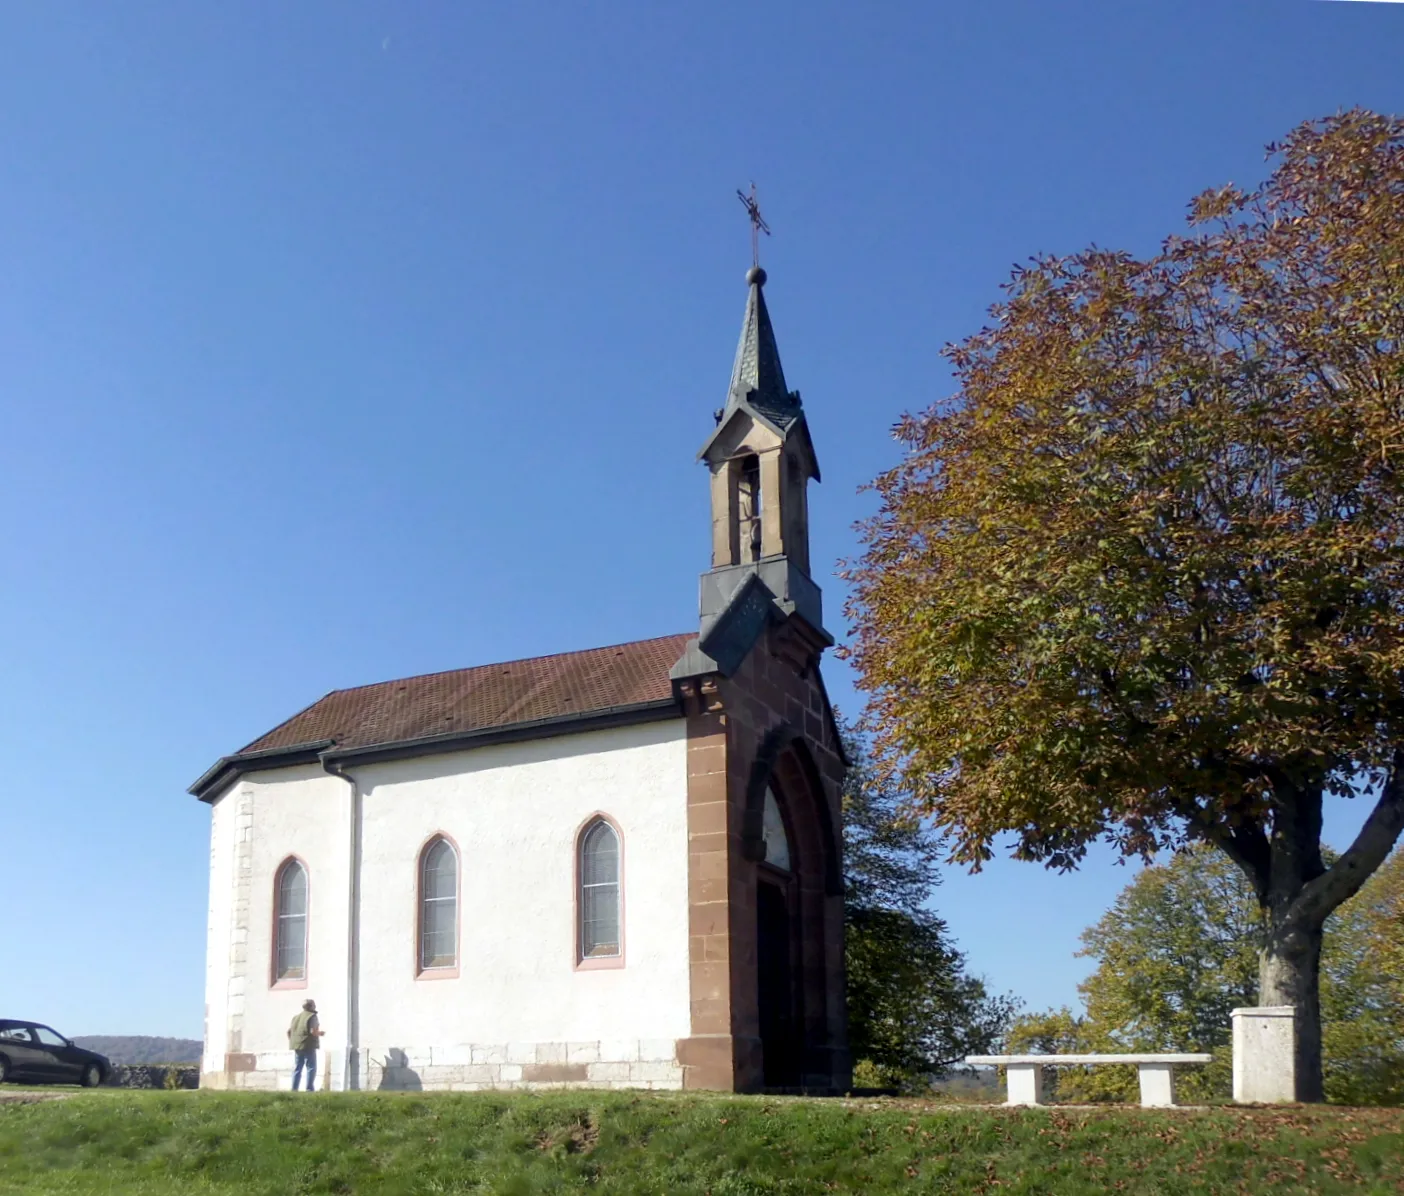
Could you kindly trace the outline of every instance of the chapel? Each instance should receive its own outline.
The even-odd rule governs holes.
[[[456,1089],[581,1086],[691,1089],[844,1091],[851,1080],[845,1021],[840,785],[846,760],[819,668],[826,646],[820,589],[810,575],[807,486],[820,472],[799,393],[787,387],[765,298],[766,272],[751,268],[742,331],[725,400],[699,453],[710,478],[711,565],[701,576],[699,626],[680,634],[524,660],[482,665],[333,691],[211,767],[189,788],[212,812],[202,1088],[290,1087],[289,1021],[308,996],[316,1000],[323,1031],[319,1088]]]

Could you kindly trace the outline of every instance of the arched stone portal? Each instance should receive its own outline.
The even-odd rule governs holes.
[[[832,969],[842,963],[829,957],[842,951],[841,927],[832,924],[841,917],[841,868],[829,804],[805,741],[789,726],[780,726],[765,737],[753,765],[745,799],[741,853],[749,868],[748,884],[754,895],[754,989],[745,1005],[753,1007],[759,1050],[759,1076],[751,1075],[762,1087],[825,1089],[833,1085],[834,1020],[843,1018],[831,982]],[[776,844],[783,843],[783,857],[777,859]]]

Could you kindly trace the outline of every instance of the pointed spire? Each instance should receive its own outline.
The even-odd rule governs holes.
[[[750,287],[726,403],[727,412],[745,401],[773,420],[786,424],[799,413],[799,395],[789,393],[785,380],[774,332],[763,293],[767,275],[761,266],[753,266],[745,276]]]
[[[754,266],[747,272],[747,280],[750,285],[741,334],[734,363],[727,399],[745,399],[750,392],[756,391],[767,397],[785,399],[788,395],[775,337],[762,289],[767,277],[762,267]]]

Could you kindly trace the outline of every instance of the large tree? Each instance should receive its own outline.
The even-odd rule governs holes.
[[[963,954],[954,946],[946,923],[927,905],[940,879],[936,864],[938,849],[930,829],[904,810],[904,796],[883,785],[858,737],[845,736],[851,765],[843,789],[847,992],[850,1045],[860,1080],[883,1085],[920,1086],[970,1055],[992,1050],[1011,1020],[1016,1004],[1011,998],[990,996],[982,979],[968,973]]]
[[[1095,248],[1068,258],[1039,258],[1015,275],[989,326],[948,351],[960,384],[958,397],[900,422],[907,457],[876,481],[881,510],[865,527],[865,554],[852,570],[856,660],[878,757],[952,841],[954,858],[977,867],[1008,832],[1018,857],[1068,869],[1101,837],[1134,856],[1196,838],[1222,849],[1245,871],[1265,918],[1259,1000],[1298,1008],[1298,1097],[1322,1098],[1318,965],[1324,921],[1384,860],[1404,824],[1404,121],[1356,110],[1298,128],[1278,147],[1269,178],[1252,193],[1225,186],[1193,201],[1190,229],[1147,260]],[[1324,800],[1367,799],[1374,805],[1355,841],[1328,867],[1320,844]]]

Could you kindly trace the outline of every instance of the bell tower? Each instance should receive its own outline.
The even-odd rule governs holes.
[[[834,640],[823,628],[821,592],[812,578],[807,486],[820,475],[800,395],[786,385],[765,295],[766,272],[753,264],[739,342],[725,402],[698,457],[708,467],[712,561],[700,579],[700,626],[671,670],[674,692],[687,717],[688,855],[691,1035],[677,1043],[684,1087],[756,1092],[768,1087],[845,1091],[851,1082],[845,1018],[841,789],[847,759],[820,671],[821,654]],[[751,200],[753,236],[759,222]]]
[[[747,272],[748,296],[725,405],[716,415],[716,426],[698,455],[710,473],[711,525],[711,568],[700,577],[700,648],[725,673],[768,620],[792,625],[806,658],[814,658],[833,641],[822,625],[822,597],[811,577],[807,486],[820,475],[799,392],[787,388],[764,292],[767,273],[757,264]]]
[[[715,431],[700,454],[710,469],[712,480],[713,569],[755,563],[769,558],[786,557],[807,576],[809,569],[807,483],[819,474],[797,393],[787,389],[763,290],[768,275],[757,265],[748,272],[749,293],[726,402]]]

